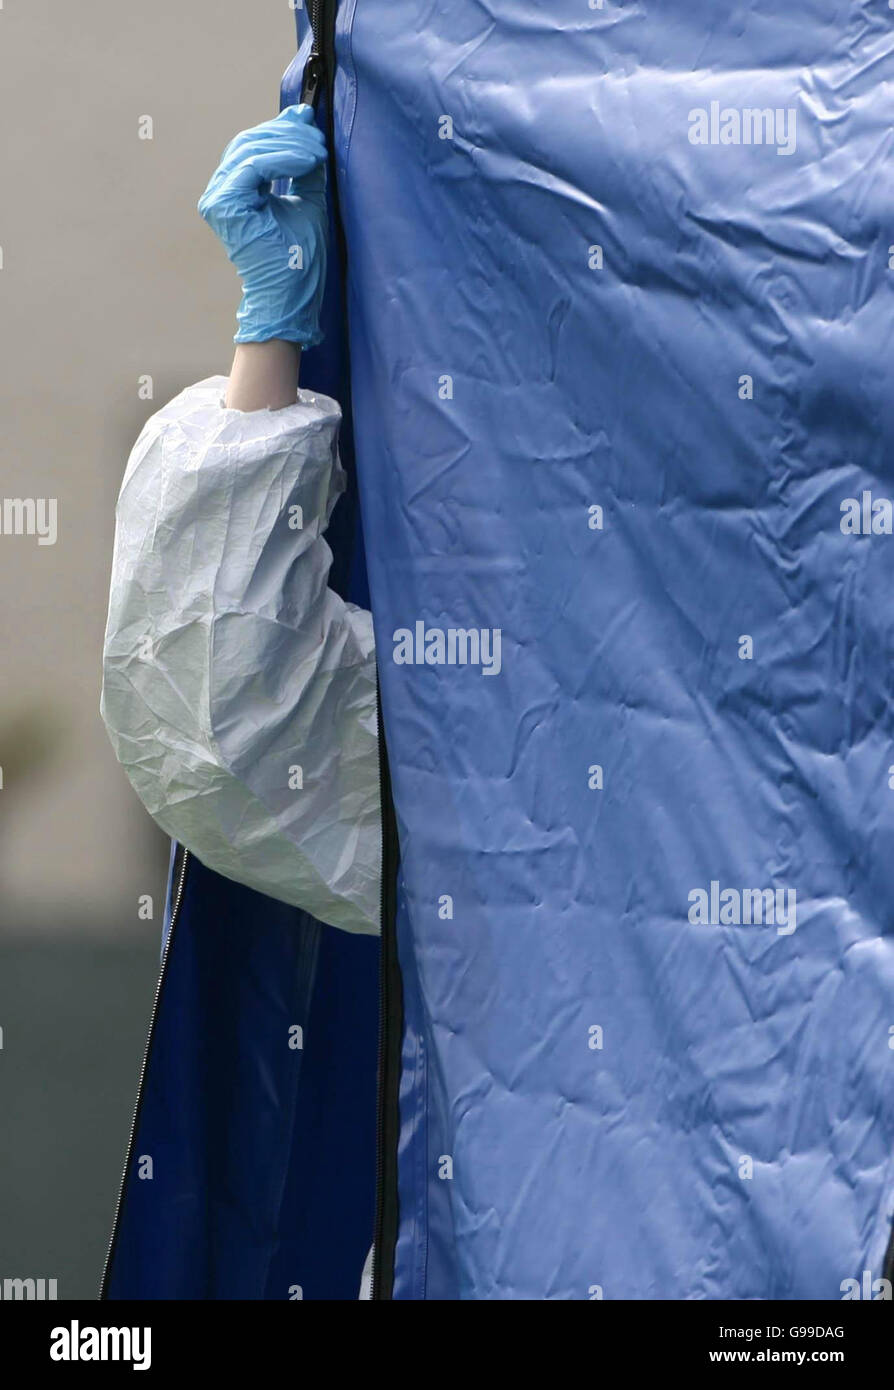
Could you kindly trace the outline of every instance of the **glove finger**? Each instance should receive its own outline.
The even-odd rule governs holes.
[[[305,104],[285,108],[279,117],[239,134],[231,141],[198,204],[199,213],[208,220],[216,208],[237,203],[240,197],[247,207],[262,207],[273,180],[306,177],[313,169],[323,167],[327,158],[325,138],[313,121],[313,110]]]
[[[249,189],[261,182],[278,178],[301,177],[327,162],[326,144],[267,141],[248,145],[233,154],[226,164],[221,166],[211,181],[207,191],[212,194],[215,189],[227,185]],[[249,171],[256,169],[256,178],[252,180]]]
[[[212,203],[222,196],[240,195],[250,200],[252,194],[262,198],[267,190],[262,187],[278,179],[300,178],[309,174],[316,168],[324,167],[327,158],[324,145],[308,148],[297,147],[293,142],[286,146],[273,143],[267,146],[255,145],[247,148],[238,159],[221,168],[206,190],[203,201]]]
[[[295,121],[315,127],[315,113],[313,107],[304,103],[296,103],[284,108],[270,124],[285,123]]]
[[[317,155],[289,149],[272,148],[268,151],[253,151],[243,161],[226,171],[210,185],[199,201],[198,210],[204,218],[218,209],[241,206],[255,208],[262,206],[270,192],[270,185],[277,179],[295,180],[299,183],[319,169],[325,180],[325,165]],[[308,196],[316,189],[311,183],[308,187]]]
[[[318,127],[293,121],[287,124],[278,125],[273,123],[256,131],[239,133],[230,143],[221,158],[220,165],[224,166],[243,155],[248,149],[273,147],[290,148],[325,149],[325,137]]]
[[[316,168],[322,167],[319,158],[302,151],[275,149],[268,151],[255,151],[231,171],[223,187],[229,193],[248,193],[261,190],[262,185],[269,184],[278,179],[300,179],[307,176]]]
[[[315,152],[321,157],[325,157],[325,137],[316,125],[304,118],[303,112],[312,114],[311,108],[306,105],[286,108],[280,117],[237,134],[225,149],[219,164],[220,172],[243,160],[251,152],[272,147],[304,149]]]

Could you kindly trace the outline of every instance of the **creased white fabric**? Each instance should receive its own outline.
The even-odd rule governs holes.
[[[380,830],[374,641],[370,614],[345,602],[326,586],[332,553],[322,536],[345,479],[336,454],[340,407],[328,397],[301,390],[293,407],[244,413],[223,408],[227,378],[214,377],[184,391],[146,423],[129,459],[118,502],[101,708],[115,751],[136,791],[158,824],[212,869],[352,932],[375,933],[379,928]]]

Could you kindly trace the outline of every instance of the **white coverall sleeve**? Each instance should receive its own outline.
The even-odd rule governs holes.
[[[323,534],[345,479],[336,453],[341,408],[328,397],[301,390],[293,407],[244,413],[223,407],[227,378],[217,376],[186,390],[146,422],[130,457],[118,500],[101,708],[114,749],[141,801],[160,826],[214,870],[348,931],[374,934],[379,931],[381,850],[374,641],[371,614],[344,601],[326,586],[332,556]]]

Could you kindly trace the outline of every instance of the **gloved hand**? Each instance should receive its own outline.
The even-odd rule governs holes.
[[[326,274],[326,149],[324,137],[315,124],[311,106],[294,105],[284,109],[278,117],[237,135],[225,149],[220,163],[198,205],[199,212],[220,239],[242,280],[243,298],[237,317],[239,325],[234,341],[238,343],[282,339],[310,347],[321,340],[319,314]],[[290,178],[288,195],[279,197],[270,192],[272,180]]]

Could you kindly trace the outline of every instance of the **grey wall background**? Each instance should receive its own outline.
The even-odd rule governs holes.
[[[294,15],[288,0],[154,0],[138,5],[109,0],[1,0],[0,34],[0,497],[57,498],[58,540],[39,547],[35,537],[0,535],[0,1029],[0,1277],[57,1277],[60,1297],[94,1298],[117,1187],[155,980],[168,850],[117,768],[98,714],[100,659],[117,490],[130,446],[147,416],[185,384],[229,367],[239,282],[194,208],[224,146],[237,130],[276,114],[279,77],[294,53]],[[137,901],[147,893],[154,899],[155,920],[140,920]],[[139,377],[153,377],[154,401],[139,399]],[[138,138],[144,116],[152,117],[153,139]]]

